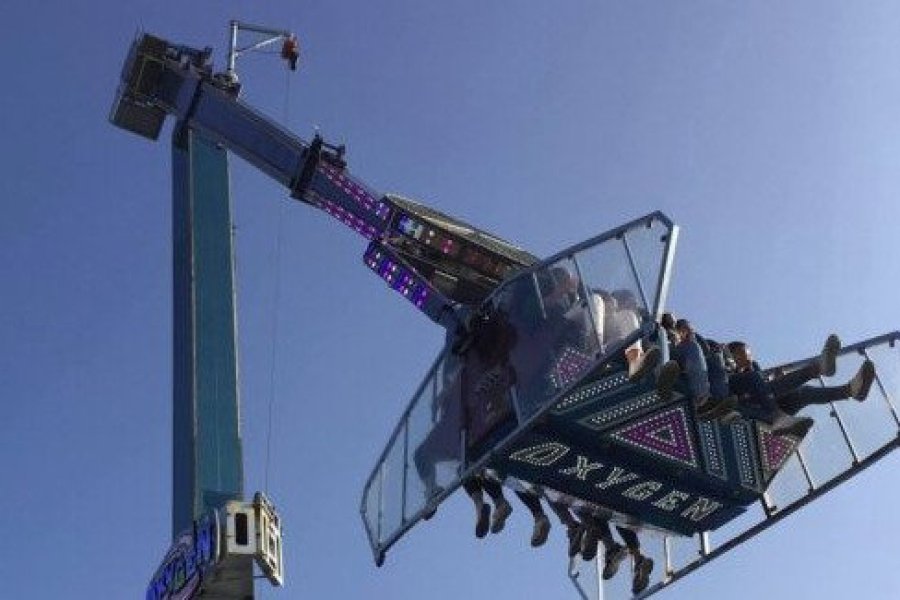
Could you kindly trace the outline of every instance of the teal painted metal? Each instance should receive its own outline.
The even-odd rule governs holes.
[[[238,392],[232,226],[227,155],[224,150],[192,130],[183,127],[176,130],[173,140],[173,317],[173,538],[186,529],[201,515],[211,509],[221,508],[227,501],[243,498],[243,464]]]

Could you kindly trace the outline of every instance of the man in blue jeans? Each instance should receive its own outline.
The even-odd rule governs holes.
[[[735,373],[729,377],[730,390],[742,399],[738,410],[745,416],[761,420],[773,425],[773,434],[789,433],[802,437],[813,424],[812,418],[796,417],[796,413],[811,404],[826,404],[830,402],[852,398],[858,401],[865,401],[875,377],[875,364],[868,360],[864,361],[855,375],[846,385],[825,387],[804,385],[812,379],[833,375],[836,371],[836,359],[841,347],[838,337],[832,334],[827,339],[820,355],[817,359],[795,370],[766,381],[747,344],[739,341],[729,343],[728,348],[735,362]]]

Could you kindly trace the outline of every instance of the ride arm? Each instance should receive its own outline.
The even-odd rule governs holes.
[[[306,143],[237,98],[238,86],[231,78],[213,75],[209,61],[210,49],[201,51],[177,45],[144,33],[133,44],[125,64],[110,118],[113,124],[152,140],[157,140],[166,116],[173,115],[180,126],[190,128],[239,156],[290,190],[291,196],[328,213],[354,229],[371,241],[383,237],[390,224],[391,207],[365,186],[347,173],[342,148],[330,145],[317,135],[311,143]],[[429,299],[418,306],[429,318],[445,326],[456,326],[446,321],[454,311],[454,303],[424,278],[418,276],[418,285]]]
[[[536,261],[535,257],[467,224],[403,197],[376,194],[347,172],[343,146],[328,145],[318,134],[309,144],[238,99],[239,84],[226,74],[214,74],[209,60],[211,49],[199,50],[173,44],[148,34],[142,34],[131,46],[110,118],[115,125],[155,141],[168,114],[174,116],[180,127],[186,127],[233,152],[289,189],[292,197],[327,212],[361,234],[416,279],[416,287],[428,301],[419,302],[404,294],[432,320],[451,330],[460,324],[455,316],[461,306],[477,306],[509,274]],[[368,265],[370,254],[363,257]]]

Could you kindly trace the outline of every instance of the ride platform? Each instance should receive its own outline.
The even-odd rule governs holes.
[[[683,381],[669,394],[660,394],[653,373],[629,382],[624,352],[638,343],[659,348],[665,363],[668,348],[656,324],[663,311],[678,228],[662,213],[653,213],[568,249],[517,274],[502,284],[469,318],[466,333],[451,338],[405,410],[364,489],[361,511],[377,565],[383,562],[387,549],[466,480],[489,470],[511,488],[527,488],[551,500],[600,511],[617,523],[670,535],[691,536],[714,530],[742,515],[746,507],[758,501],[802,440],[792,436],[774,436],[766,425],[743,420],[728,426],[698,420]]]

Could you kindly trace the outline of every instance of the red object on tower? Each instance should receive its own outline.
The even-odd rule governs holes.
[[[285,39],[282,47],[281,54],[282,58],[288,61],[291,70],[296,70],[298,60],[300,55],[299,50],[299,44],[295,36],[290,37]]]

